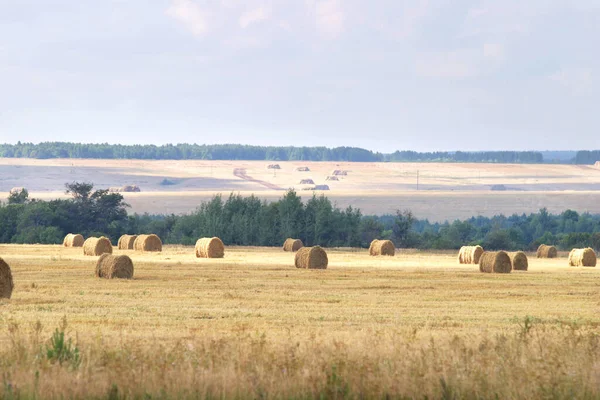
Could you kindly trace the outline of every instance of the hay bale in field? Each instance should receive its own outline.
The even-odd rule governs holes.
[[[66,247],[81,247],[83,246],[85,241],[83,236],[80,234],[74,234],[70,233],[65,236],[65,237],[63,241],[63,246]]]
[[[569,258],[569,266],[588,267],[595,267],[597,261],[596,254],[593,249],[589,248],[585,248],[583,249],[574,249],[570,251]]]
[[[141,192],[141,190],[138,185],[125,185],[121,187],[121,192]]]
[[[269,164],[267,167],[267,169],[281,169],[280,165],[278,164]]]
[[[134,268],[132,260],[126,255],[113,256],[112,254],[105,254],[107,253],[101,255],[97,262],[95,273],[96,277],[110,279],[120,278],[121,279],[132,279],[133,277]]]
[[[109,239],[105,237],[95,238],[97,237],[91,237],[84,241],[83,247],[84,255],[91,256],[99,256],[106,253],[111,254],[113,250],[112,245]]]
[[[295,264],[296,268],[317,269],[326,269],[328,265],[328,259],[327,254],[324,249],[319,246],[312,247],[304,247],[300,249],[296,252],[295,259]]]
[[[10,299],[14,288],[14,284],[12,275],[11,270],[8,264],[0,257],[0,298],[5,298]]]
[[[300,180],[299,184],[314,184],[315,182],[311,179],[304,179]]]
[[[369,254],[372,256],[378,256],[382,255],[389,256],[395,256],[395,246],[392,241],[388,240],[380,240],[376,239],[371,242],[369,249]]]
[[[162,252],[162,241],[157,235],[153,234],[147,235],[138,235],[134,242],[133,246],[134,250],[138,251],[149,252]]]
[[[521,251],[516,251],[518,252],[513,252],[509,253],[512,265],[512,269],[514,270],[527,271],[528,269],[528,259],[525,253]]]
[[[336,176],[327,176],[326,179],[326,181],[339,181],[339,178]]]
[[[538,248],[536,254],[537,258],[556,258],[557,256],[557,251],[556,247],[543,244],[541,244]]]
[[[480,258],[484,251],[484,250],[481,246],[477,245],[478,246],[462,246],[459,252],[458,260],[460,264],[479,264]]]
[[[512,265],[510,256],[504,251],[499,251],[497,252],[484,252],[481,256],[479,262],[480,272],[491,273],[510,273],[512,270]]]
[[[326,191],[330,190],[329,186],[327,185],[315,185],[313,189],[311,190],[317,190]]]
[[[304,247],[303,242],[299,239],[287,238],[289,239],[286,239],[283,246],[283,250],[287,252],[295,252],[301,248]]]
[[[599,168],[600,168],[600,161],[596,161],[594,165],[594,167]]]
[[[335,176],[347,176],[348,172],[349,171],[343,170],[333,170],[330,175]]]
[[[118,245],[118,249],[125,250],[130,250],[134,249],[134,243],[138,236],[136,235],[132,235],[124,234],[119,238]]]
[[[211,238],[202,238],[197,241],[195,247],[196,258],[224,258],[224,245],[220,238],[216,237]]]
[[[310,171],[309,167],[298,167],[297,166],[296,171],[301,172],[308,172]]]

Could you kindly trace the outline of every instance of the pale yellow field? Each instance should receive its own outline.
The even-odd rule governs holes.
[[[589,166],[564,165],[496,164],[289,162],[279,162],[281,170],[267,170],[265,161],[197,161],[89,160],[67,159],[62,160],[0,159],[0,191],[6,194],[13,187],[28,187],[32,197],[44,199],[64,197],[64,182],[89,181],[95,183],[97,188],[135,184],[141,187],[142,193],[126,193],[125,197],[133,212],[166,213],[181,213],[193,211],[201,201],[209,199],[218,192],[226,196],[233,192],[247,195],[254,194],[270,201],[278,199],[286,188],[294,188],[304,197],[312,196],[313,191],[304,191],[309,185],[299,185],[300,180],[310,178],[317,184],[328,184],[331,190],[316,193],[325,194],[342,207],[350,205],[361,208],[367,214],[394,213],[396,209],[411,209],[418,217],[438,221],[466,218],[476,215],[491,216],[500,213],[506,214],[535,212],[544,206],[555,214],[570,208],[582,212],[600,213],[600,169]],[[349,173],[338,181],[326,181],[332,170],[345,170]],[[490,191],[491,185],[504,184],[508,191]],[[234,170],[243,171],[251,180],[234,175]],[[301,166],[308,166],[311,172],[299,172],[294,169]],[[176,183],[166,186],[159,184],[166,178]],[[419,177],[419,190],[417,190],[417,173]]]
[[[0,301],[0,373],[26,396],[71,397],[106,396],[116,385],[119,395],[140,398],[146,394],[164,398],[245,397],[286,398],[360,398],[397,396],[441,398],[452,390],[455,397],[562,398],[600,397],[600,350],[598,331],[600,324],[600,273],[598,268],[568,268],[565,254],[554,260],[529,259],[529,271],[501,275],[481,274],[476,266],[457,265],[455,253],[429,253],[402,251],[394,257],[369,257],[366,250],[328,249],[330,263],[328,270],[299,270],[293,267],[293,254],[270,248],[228,248],[223,260],[195,259],[191,247],[167,246],[161,254],[128,253],[135,262],[135,280],[98,280],[93,274],[96,258],[82,256],[81,250],[52,246],[0,245],[0,254],[12,267],[15,285],[12,299]],[[67,322],[66,332],[79,346],[83,358],[79,366],[54,364],[45,358],[45,347],[52,332],[65,317]]]

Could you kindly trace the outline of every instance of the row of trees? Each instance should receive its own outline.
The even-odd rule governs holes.
[[[482,244],[486,249],[535,250],[540,243],[553,244],[564,250],[576,247],[592,247],[600,250],[600,216],[568,210],[558,215],[549,214],[546,208],[529,215],[496,216],[491,218],[475,217],[462,221],[437,223],[416,219],[410,211],[397,211],[395,215],[375,216],[363,216],[360,210],[351,207],[339,209],[325,196],[314,196],[303,202],[296,192],[290,191],[277,201],[269,203],[254,196],[245,197],[233,194],[226,198],[218,195],[209,201],[203,202],[195,212],[185,215],[128,215],[123,197],[117,193],[109,193],[105,190],[93,190],[93,185],[86,183],[66,184],[66,192],[72,195],[71,199],[44,201],[30,200],[26,191],[11,194],[7,204],[0,204],[0,243],[60,243],[66,233],[75,232],[88,236],[106,235],[115,242],[120,235],[127,233],[157,233],[166,243],[192,245],[199,237],[218,236],[228,245],[241,245],[280,246],[287,237],[301,238],[306,245],[317,244],[328,247],[367,247],[374,238],[392,239],[397,246],[426,249],[457,249],[464,244]]]
[[[176,160],[187,159],[214,160],[273,160],[286,161],[290,160],[325,161],[379,162],[385,161],[398,162],[486,162],[509,163],[543,163],[542,153],[529,151],[518,152],[513,151],[469,152],[432,152],[422,153],[411,151],[399,151],[389,154],[382,154],[359,148],[351,147],[328,148],[324,147],[274,147],[227,144],[222,145],[170,144],[160,146],[150,145],[88,144],[60,142],[46,142],[37,144],[20,142],[16,144],[0,144],[0,157],[15,157],[44,159],[53,158],[131,159],[172,159]]]

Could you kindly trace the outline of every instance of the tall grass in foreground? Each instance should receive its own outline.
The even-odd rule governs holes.
[[[100,337],[78,342],[66,329],[66,321],[48,338],[41,338],[42,327],[39,323],[27,328],[11,324],[5,332],[10,337],[9,345],[0,349],[0,398],[140,398],[422,398],[507,398],[520,399],[543,398],[600,398],[600,330],[594,325],[557,322],[550,323],[527,318],[509,332],[493,334],[431,336],[424,331],[381,330],[350,337],[337,337],[333,331],[323,336],[316,334],[311,337],[271,337],[267,334],[242,332],[238,335],[221,336],[209,333],[167,345],[156,339],[151,343],[140,343],[126,339],[110,340]]]

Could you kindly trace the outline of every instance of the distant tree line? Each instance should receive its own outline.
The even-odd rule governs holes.
[[[540,243],[553,244],[564,250],[576,247],[592,247],[600,251],[600,216],[568,210],[558,215],[549,214],[546,209],[541,209],[538,213],[495,217],[475,217],[462,221],[435,223],[418,219],[408,210],[398,211],[393,215],[375,216],[364,216],[358,208],[338,209],[326,196],[313,196],[304,201],[293,191],[289,191],[280,200],[270,203],[253,196],[245,197],[235,193],[225,198],[219,195],[201,204],[196,211],[185,215],[128,215],[122,194],[93,189],[93,185],[86,183],[66,184],[66,190],[73,198],[48,201],[30,200],[26,191],[11,194],[7,202],[0,204],[0,243],[61,243],[66,233],[80,233],[86,236],[107,236],[115,243],[123,233],[156,233],[168,244],[192,245],[200,237],[218,236],[228,245],[280,246],[287,237],[300,238],[307,245],[317,244],[328,247],[367,247],[374,238],[392,239],[398,247],[429,249],[457,249],[466,244],[481,244],[485,249],[535,250]]]
[[[90,144],[59,142],[45,142],[37,144],[19,142],[15,144],[0,144],[0,157],[15,158],[34,158],[39,159],[66,158],[118,159],[169,160],[253,160],[286,161],[341,161],[364,162],[460,162],[511,163],[541,163],[545,161],[541,152],[527,151],[449,152],[431,152],[397,151],[388,155],[354,147],[338,147],[334,148],[318,147],[284,147],[256,146],[233,144],[211,145],[186,144],[148,145]]]
[[[584,151],[578,151],[576,154],[574,161],[575,164],[583,165],[590,164],[594,164],[599,161],[600,161],[600,150],[586,151],[588,150]]]

